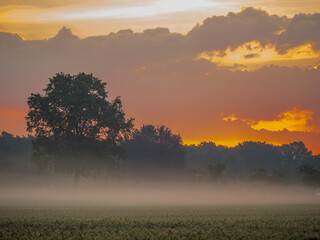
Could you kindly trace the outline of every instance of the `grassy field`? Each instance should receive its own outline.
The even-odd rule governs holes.
[[[311,204],[307,205],[231,205],[209,206],[181,206],[177,207],[171,206],[149,206],[145,207],[139,206],[123,207],[71,205],[67,206],[46,206],[42,204],[37,206],[9,206],[1,205],[0,210],[0,239],[91,239],[152,239],[156,240],[167,239],[294,239],[320,239],[320,205]]]

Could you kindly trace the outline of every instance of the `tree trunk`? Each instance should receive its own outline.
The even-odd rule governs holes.
[[[75,171],[74,175],[73,184],[73,188],[76,189],[78,185],[80,177],[80,172],[79,171]]]

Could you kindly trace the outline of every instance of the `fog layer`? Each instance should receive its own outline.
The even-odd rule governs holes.
[[[141,205],[145,206],[150,205],[200,205],[233,204],[281,204],[320,203],[320,196],[315,189],[299,186],[284,186],[265,184],[247,184],[239,183],[214,185],[176,182],[166,183],[154,182],[152,183],[130,183],[114,184],[107,186],[92,186],[88,185],[75,189],[68,187],[59,186],[51,187],[13,187],[7,188],[3,186],[0,190],[0,201],[2,204],[25,205],[32,204],[43,205],[72,205],[76,204],[103,205]]]

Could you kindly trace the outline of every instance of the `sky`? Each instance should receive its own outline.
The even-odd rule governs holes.
[[[320,1],[316,0],[255,0],[219,0],[215,1],[207,0],[192,1],[184,0],[139,0],[135,1],[121,0],[86,0],[82,1],[68,0],[47,1],[31,0],[1,0],[0,8],[0,129],[18,135],[27,135],[24,117],[28,111],[27,100],[31,93],[41,92],[45,88],[49,78],[59,72],[75,74],[81,72],[91,73],[106,82],[110,100],[120,95],[128,117],[134,117],[136,127],[146,124],[164,124],[182,136],[185,144],[196,144],[202,141],[212,141],[222,145],[233,146],[242,141],[264,141],[278,145],[302,140],[314,153],[320,153]]]

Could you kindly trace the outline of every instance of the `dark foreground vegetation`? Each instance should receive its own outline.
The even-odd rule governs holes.
[[[255,182],[275,184],[302,184],[317,188],[320,184],[320,155],[313,155],[302,142],[297,142],[276,146],[262,142],[244,142],[234,147],[217,146],[212,142],[205,142],[198,145],[183,146],[181,141],[172,141],[172,136],[179,139],[179,135],[174,135],[167,127],[147,125],[136,131],[131,139],[124,143],[127,150],[126,157],[120,158],[112,165],[105,162],[90,161],[90,156],[88,162],[73,162],[74,166],[82,167],[87,166],[78,177],[82,182],[91,181],[98,179],[107,182],[111,180],[119,181],[134,180],[144,181],[152,179],[157,181],[178,180],[184,180],[196,182],[228,183],[233,182]],[[60,168],[55,167],[54,162],[47,161],[46,165],[34,159],[32,145],[34,137],[20,137],[2,131],[0,138],[0,187],[21,182],[25,183],[30,181],[39,184],[52,184],[58,179],[75,178],[75,173],[67,170],[73,167],[62,161],[58,161]],[[170,139],[164,138],[166,134]],[[171,148],[172,144],[176,147]]]
[[[306,239],[320,239],[320,209],[318,205],[234,205],[222,206],[183,207],[179,206],[163,207],[85,207],[81,206],[47,207],[42,206],[34,207],[0,207],[0,239],[8,240],[35,239],[57,240],[86,239],[108,239],[112,240],[143,239],[155,240],[174,239],[271,239],[279,240],[284,239],[298,240]]]

